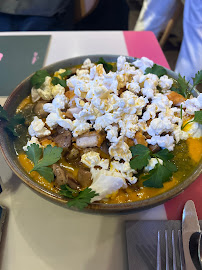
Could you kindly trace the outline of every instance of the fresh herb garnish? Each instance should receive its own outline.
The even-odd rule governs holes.
[[[54,180],[54,176],[52,168],[48,167],[49,166],[55,163],[61,158],[61,154],[63,150],[61,147],[55,147],[57,146],[51,147],[53,146],[49,145],[42,151],[42,148],[39,147],[39,145],[34,143],[27,147],[28,151],[26,153],[28,158],[34,163],[34,165],[33,169],[29,172],[36,171],[47,180],[50,182],[52,182]],[[40,159],[41,156],[43,151],[43,157]]]
[[[194,119],[193,119],[189,121],[185,124],[181,126],[181,130],[182,130],[189,124],[193,122],[198,122],[196,123],[202,124],[202,111],[195,111]]]
[[[155,74],[159,77],[160,77],[167,74],[167,73],[166,69],[156,64],[155,64],[150,68],[151,67],[146,68],[145,73],[145,75],[150,73]]]
[[[196,73],[194,78],[192,78],[193,80],[193,87],[201,83],[202,83],[202,70],[201,70],[199,71],[197,72],[199,73]]]
[[[25,120],[21,113],[17,114],[16,113],[13,117],[9,117],[6,111],[7,110],[3,110],[5,109],[0,105],[0,119],[3,119],[7,121],[5,127],[5,128],[15,136],[18,136],[19,135],[16,130],[16,126],[20,125],[18,124],[23,124]]]
[[[45,70],[38,70],[32,77],[30,81],[31,81],[32,86],[36,88],[40,88],[41,86],[45,81],[46,76],[50,76],[48,72]]]
[[[153,187],[158,188],[163,187],[163,183],[169,180],[172,175],[172,173],[176,171],[177,169],[175,165],[170,161],[173,157],[173,154],[166,149],[161,150],[158,152],[154,154],[145,146],[140,144],[137,144],[137,145],[130,147],[130,149],[134,158],[130,161],[130,165],[132,169],[136,169],[140,170],[147,166],[151,157],[156,158],[158,162],[154,168],[153,170],[152,170],[147,174],[142,177],[147,180],[143,182],[143,186],[149,187]],[[163,164],[160,164],[159,160],[157,159],[159,159],[163,160]]]
[[[52,80],[52,84],[55,85],[59,84],[64,87],[68,86],[66,84],[65,76],[66,77],[72,74],[72,71],[68,69],[64,72],[59,74],[61,78],[61,79],[58,77],[53,77]]]
[[[151,151],[145,146],[141,144],[138,144],[135,146],[130,147],[130,151],[132,152],[132,156],[134,157],[130,162],[131,169],[132,168],[136,170],[140,170],[144,167],[147,166],[148,163],[151,158]]]
[[[171,91],[174,91],[180,94],[186,98],[188,98],[190,95],[190,91],[188,85],[190,83],[185,80],[185,76],[183,77],[182,78],[181,74],[178,75],[177,84],[177,88],[173,87],[172,86]]]
[[[9,120],[8,115],[6,110],[4,110],[4,109],[0,104],[0,118],[8,121]]]
[[[107,63],[101,56],[96,64],[103,64],[104,70],[105,68],[106,73],[109,73],[110,70],[113,70],[113,65],[109,63]]]
[[[163,187],[163,183],[169,181],[172,176],[173,172],[176,172],[177,170],[177,166],[169,161],[164,161],[162,165],[158,162],[155,166],[149,173],[142,177],[147,181],[142,182],[145,187],[150,187],[161,188]]]
[[[71,189],[68,185],[62,185],[61,188],[60,194],[66,197],[72,199],[66,203],[70,207],[75,207],[81,210],[87,206],[91,201],[92,198],[99,195],[100,194],[98,194],[90,188],[87,188],[81,191]]]
[[[68,76],[72,74],[72,71],[69,69],[68,69],[64,72],[59,74],[63,79]]]
[[[183,77],[179,74],[177,82],[177,89],[176,87],[172,87],[171,90],[176,92],[180,94],[186,98],[189,98],[194,87],[200,83],[202,83],[202,70],[201,70],[196,73],[194,78],[192,78],[193,80],[193,85],[192,89],[189,89],[189,81],[188,83],[185,79],[185,76]]]
[[[57,77],[53,77],[52,80],[52,84],[55,85],[59,84],[64,87],[68,86],[66,85],[66,81]]]
[[[183,113],[182,104],[180,106],[180,117],[182,121],[182,119]]]

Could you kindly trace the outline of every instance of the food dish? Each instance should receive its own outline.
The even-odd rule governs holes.
[[[61,62],[47,68],[49,74],[59,70],[54,75],[56,82],[51,91],[49,89],[51,77],[44,76],[45,82],[41,88],[37,86],[32,89],[32,101],[35,101],[35,118],[30,121],[26,118],[29,123],[29,134],[33,137],[24,148],[25,152],[39,144],[36,150],[49,144],[60,146],[66,150],[66,160],[60,160],[53,168],[56,179],[51,184],[44,185],[44,180],[42,179],[43,188],[26,176],[27,183],[36,189],[59,201],[67,201],[57,191],[59,186],[66,184],[74,189],[90,188],[99,194],[93,197],[91,201],[103,201],[89,205],[89,208],[117,210],[147,207],[163,201],[174,195],[187,185],[187,179],[191,182],[200,172],[200,152],[195,163],[196,169],[191,178],[187,177],[192,171],[189,171],[184,182],[177,181],[174,185],[170,184],[170,171],[174,172],[176,168],[170,161],[169,153],[181,139],[187,139],[188,137],[201,136],[186,130],[181,130],[182,121],[180,114],[185,117],[188,109],[192,111],[185,120],[189,120],[194,113],[193,108],[197,106],[199,99],[195,98],[191,104],[186,105],[185,98],[177,94],[173,97],[167,97],[166,93],[173,83],[166,75],[158,77],[154,74],[144,75],[146,68],[152,69],[159,68],[146,58],[134,62],[133,58],[128,57],[126,62],[126,57],[110,56],[102,56],[108,62],[115,62],[118,57],[117,67],[118,71],[105,74],[102,64],[96,66],[88,60],[84,62],[83,66],[79,67],[88,56]],[[152,172],[157,166],[158,161],[160,169],[170,166],[167,178],[160,181],[158,185],[163,186],[163,182],[167,181],[168,187],[160,192],[153,193],[146,192],[144,197],[144,189],[142,184],[138,188],[136,181],[141,182],[139,174],[144,174],[148,171]],[[26,104],[30,106],[30,98],[26,98],[29,93],[28,89],[16,104],[17,112],[24,112]],[[141,153],[147,150],[147,157],[142,164],[137,165],[137,148],[133,145],[138,143]],[[33,167],[28,166],[26,155],[19,152],[18,159],[28,173]],[[74,173],[87,167],[86,174],[91,176],[83,182],[84,174],[82,173],[80,179],[74,177]],[[77,66],[76,75],[70,74],[65,70],[58,69]],[[160,153],[168,155],[165,161],[163,156],[159,159],[160,147],[169,149]],[[66,178],[59,177],[65,170],[74,172]],[[31,89],[29,77],[22,86]],[[151,190],[151,177],[144,182],[149,183],[145,189]],[[100,56],[90,56],[91,62],[97,62]],[[62,85],[63,75],[69,89],[64,89]],[[42,103],[41,99],[45,99],[42,114],[38,113]],[[18,167],[18,174],[22,175],[22,171],[16,159],[15,161]],[[171,77],[178,78],[172,72],[166,71]],[[197,132],[201,132],[198,124],[194,122]],[[78,159],[71,159],[71,155],[77,155]],[[66,137],[65,142],[61,143],[61,137]],[[19,87],[13,93],[19,95]],[[3,150],[5,154],[5,138],[3,144]],[[188,164],[190,168],[192,164],[189,159]],[[177,107],[182,101],[182,108]],[[176,96],[183,99],[177,101]],[[195,144],[200,147],[200,141]],[[32,171],[32,177],[37,173]],[[87,88],[90,84],[94,87]],[[146,148],[149,143],[150,149]],[[173,106],[173,102],[178,102]],[[146,146],[141,146],[142,142]],[[156,149],[151,145],[156,145]]]

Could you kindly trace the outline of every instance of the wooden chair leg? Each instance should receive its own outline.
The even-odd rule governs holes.
[[[173,16],[169,21],[161,38],[159,42],[161,47],[163,47],[165,44],[176,21],[180,15],[183,11],[183,7],[184,7],[181,1],[180,1]]]

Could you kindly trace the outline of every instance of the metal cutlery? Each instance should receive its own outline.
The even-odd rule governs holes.
[[[199,254],[198,256],[199,250],[198,252],[199,246],[199,242],[200,232],[201,232],[199,223],[194,203],[194,202],[190,200],[188,201],[187,201],[184,207],[182,218],[182,231],[183,247],[184,251],[186,268],[189,270],[202,269],[200,266],[199,261]]]
[[[165,230],[164,232],[158,231],[157,253],[157,270],[163,270],[161,269],[172,270],[179,270],[177,269],[185,270],[185,266],[183,248],[182,243],[181,232],[179,229],[178,231],[177,237],[174,230],[171,231],[171,238],[169,242],[168,230]],[[172,264],[169,256],[169,249],[173,250],[172,251]],[[165,250],[165,258],[162,258],[162,250]],[[163,266],[162,268],[162,261],[164,262],[165,260],[165,267]],[[165,243],[163,247],[162,242],[161,240],[165,240],[163,242]],[[179,263],[177,263],[177,258],[179,258]],[[171,242],[171,245],[168,244]]]

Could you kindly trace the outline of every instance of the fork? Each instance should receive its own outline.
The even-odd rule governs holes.
[[[183,248],[182,241],[181,231],[179,230],[178,229],[177,246],[176,244],[175,237],[175,232],[173,229],[171,232],[171,240],[172,246],[171,244],[172,254],[172,266],[170,269],[169,256],[169,249],[168,232],[166,229],[164,233],[165,245],[165,262],[166,268],[162,268],[162,264],[161,261],[162,257],[161,254],[163,249],[162,244],[161,238],[162,236],[160,231],[158,231],[157,250],[157,270],[163,270],[161,269],[171,270],[169,269],[176,270],[178,269],[185,270],[185,264]],[[177,259],[178,255],[176,254],[179,254],[179,258],[180,268],[177,267]]]

